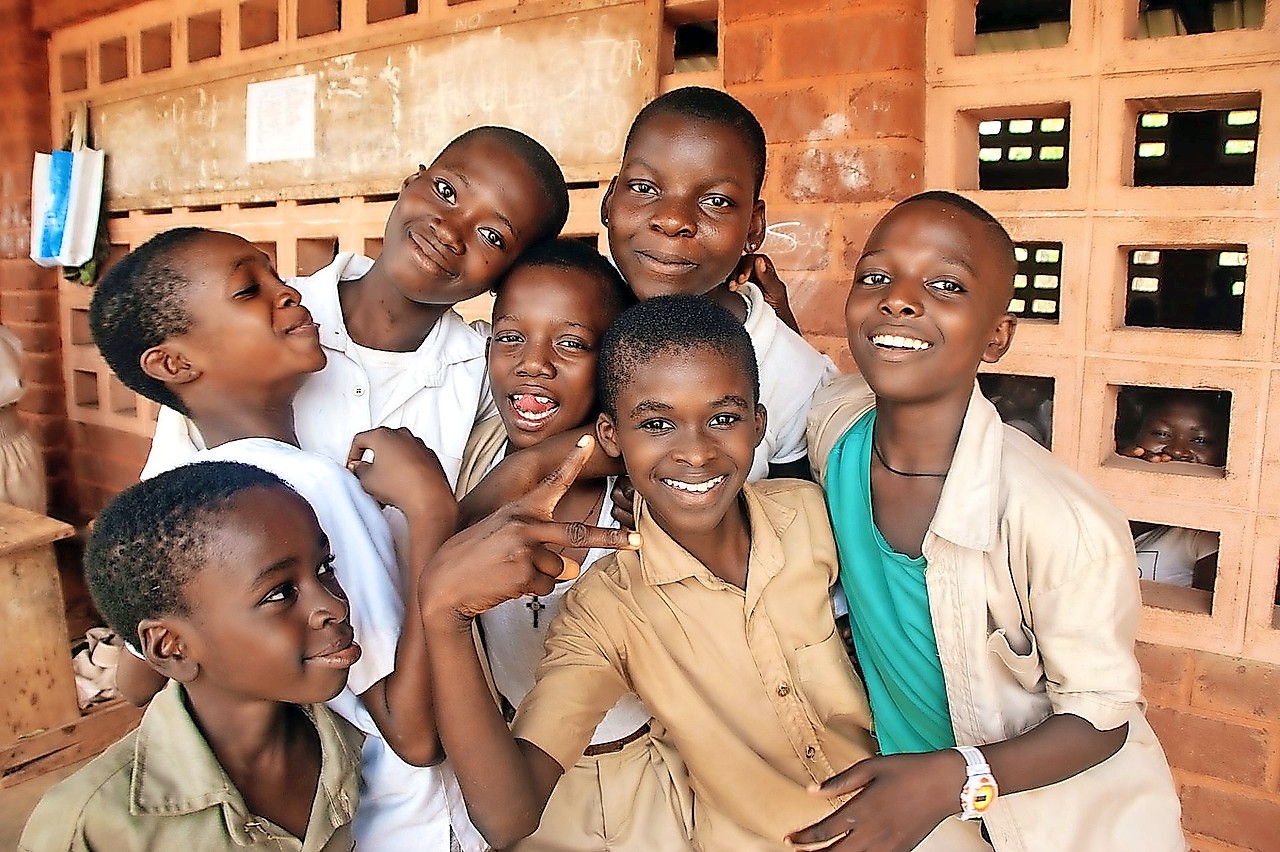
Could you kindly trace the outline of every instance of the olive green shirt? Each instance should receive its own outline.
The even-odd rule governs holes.
[[[26,825],[18,852],[168,850],[236,850],[244,848],[301,852],[345,852],[354,848],[351,825],[358,799],[361,734],[322,705],[302,707],[317,728],[321,747],[321,772],[305,837],[301,841],[282,828],[250,812],[186,709],[182,687],[172,682],[150,704],[139,727],[44,796]]]

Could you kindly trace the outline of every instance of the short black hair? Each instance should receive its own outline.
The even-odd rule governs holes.
[[[957,193],[944,190],[929,190],[911,196],[897,203],[893,210],[916,202],[931,202],[950,207],[966,215],[984,225],[996,240],[1000,252],[1008,256],[1009,281],[1007,282],[1012,297],[1013,276],[1017,269],[1017,262],[1014,252],[1014,243],[1007,230],[999,220],[979,204]]]
[[[508,148],[523,160],[540,186],[550,209],[549,215],[530,242],[535,242],[556,237],[564,227],[569,213],[569,194],[563,172],[551,153],[539,142],[523,132],[509,127],[494,125],[484,125],[467,130],[447,144],[437,157],[476,138],[486,138]]]
[[[754,174],[754,197],[758,198],[762,189],[766,167],[766,139],[764,131],[756,117],[744,104],[725,92],[700,86],[691,86],[673,90],[658,97],[642,108],[633,121],[625,141],[624,154],[643,125],[651,118],[668,115],[674,115],[707,122],[732,130],[746,145],[751,155]]]
[[[117,634],[136,644],[139,622],[145,619],[190,612],[182,588],[210,559],[209,534],[225,523],[224,517],[236,496],[251,488],[290,488],[273,474],[247,464],[211,460],[183,466],[138,483],[123,491],[96,517],[85,555],[85,576],[96,607]]]
[[[127,254],[110,269],[95,288],[90,307],[90,329],[94,341],[108,365],[127,387],[145,397],[183,413],[188,413],[178,395],[160,381],[146,374],[140,364],[142,353],[173,337],[187,333],[192,327],[183,292],[192,284],[188,272],[175,262],[174,256],[197,239],[213,232],[201,227],[182,227],[160,233]]]
[[[687,352],[697,349],[713,352],[737,363],[750,381],[754,404],[759,402],[759,371],[753,344],[743,324],[724,307],[702,296],[680,294],[654,297],[640,302],[623,313],[606,334],[601,346],[597,369],[599,405],[611,417],[617,417],[617,400],[622,390],[639,370],[645,369],[656,356],[674,351]]]
[[[499,300],[506,282],[515,271],[528,267],[549,267],[567,270],[578,270],[592,277],[599,286],[599,295],[606,303],[611,315],[616,316],[638,301],[616,268],[595,248],[579,239],[564,236],[535,245],[522,254],[494,288]]]

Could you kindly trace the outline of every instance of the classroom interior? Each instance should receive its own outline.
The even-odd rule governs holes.
[[[283,275],[314,273],[342,250],[375,256],[400,180],[461,130],[485,122],[515,126],[545,142],[570,181],[569,234],[604,248],[598,210],[632,116],[655,94],[689,84],[724,88],[756,112],[768,136],[766,253],[777,265],[806,338],[850,370],[840,307],[868,230],[895,201],[924,189],[955,189],[990,209],[1014,236],[1019,266],[1011,310],[1021,318],[1012,351],[979,378],[1004,414],[1107,494],[1136,526],[1190,530],[1213,542],[1217,559],[1188,585],[1144,579],[1139,653],[1149,717],[1172,763],[1193,848],[1210,852],[1275,849],[1280,792],[1280,190],[1280,0],[626,0],[0,0],[6,115],[0,134],[0,321],[23,339],[28,389],[19,410],[45,454],[54,525],[0,540],[0,562],[32,567],[0,571],[6,648],[40,648],[0,667],[0,791],[83,761],[136,722],[137,712],[116,702],[76,706],[66,649],[94,620],[75,566],[84,527],[111,496],[138,478],[157,410],[112,376],[90,340],[87,317],[91,288],[29,261],[31,154],[63,146],[75,115],[86,114],[92,146],[108,152],[104,265],[168,227],[193,224],[237,232],[264,249]],[[1171,393],[1200,404],[1218,421],[1225,450],[1216,463],[1150,463],[1127,453],[1153,401]],[[250,103],[255,85],[296,78],[314,108],[299,107],[296,87]],[[486,315],[484,296],[460,307],[469,318]]]

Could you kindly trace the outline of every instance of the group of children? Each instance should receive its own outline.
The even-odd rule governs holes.
[[[134,645],[119,674],[125,694],[149,706],[139,729],[50,793],[31,817],[21,849],[268,848],[639,850],[1184,849],[1177,798],[1163,754],[1143,716],[1133,645],[1139,608],[1133,546],[1121,516],[1080,478],[1000,419],[975,386],[978,363],[998,360],[1012,341],[1013,246],[998,221],[949,192],[912,196],[884,216],[860,257],[845,316],[858,375],[843,377],[799,336],[771,265],[756,253],[764,237],[765,136],[750,111],[724,93],[694,87],[662,95],[638,114],[600,211],[614,266],[582,242],[560,238],[568,196],[556,163],[528,136],[497,127],[469,131],[404,182],[377,261],[346,254],[309,279],[281,282],[262,253],[237,236],[189,228],[160,235],[123,259],[97,287],[90,322],[105,359],[128,386],[165,405],[143,482],[124,492],[95,522],[85,570],[104,617]],[[450,306],[495,288],[492,329],[465,325]],[[851,660],[835,622],[846,603],[857,657]]]

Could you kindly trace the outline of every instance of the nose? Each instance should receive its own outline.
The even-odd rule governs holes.
[[[297,306],[301,301],[300,293],[296,289],[289,285],[281,282],[275,299],[276,307],[290,307]]]
[[[349,606],[344,593],[334,578],[331,582],[321,581],[317,582],[308,621],[310,627],[314,629],[320,629],[334,622],[346,621],[349,614]]]
[[[516,375],[530,377],[553,377],[555,373],[549,344],[529,341],[521,349],[520,357],[515,369]]]
[[[715,445],[704,428],[695,428],[687,431],[676,444],[673,451],[673,456],[675,460],[694,468],[703,467],[716,457]]]
[[[1194,461],[1195,455],[1192,449],[1183,438],[1176,438],[1166,446],[1165,451],[1172,459],[1180,461]]]
[[[653,209],[650,227],[668,236],[693,236],[696,232],[695,218],[689,213],[688,207],[680,198],[661,198]]]
[[[919,316],[922,312],[922,304],[916,291],[909,283],[899,280],[895,280],[884,291],[880,305],[880,310],[884,315],[894,317],[912,317]]]
[[[461,229],[457,223],[452,221],[446,216],[441,216],[433,224],[433,229],[437,237],[444,246],[455,254],[463,254],[465,250],[465,243],[461,236]]]

